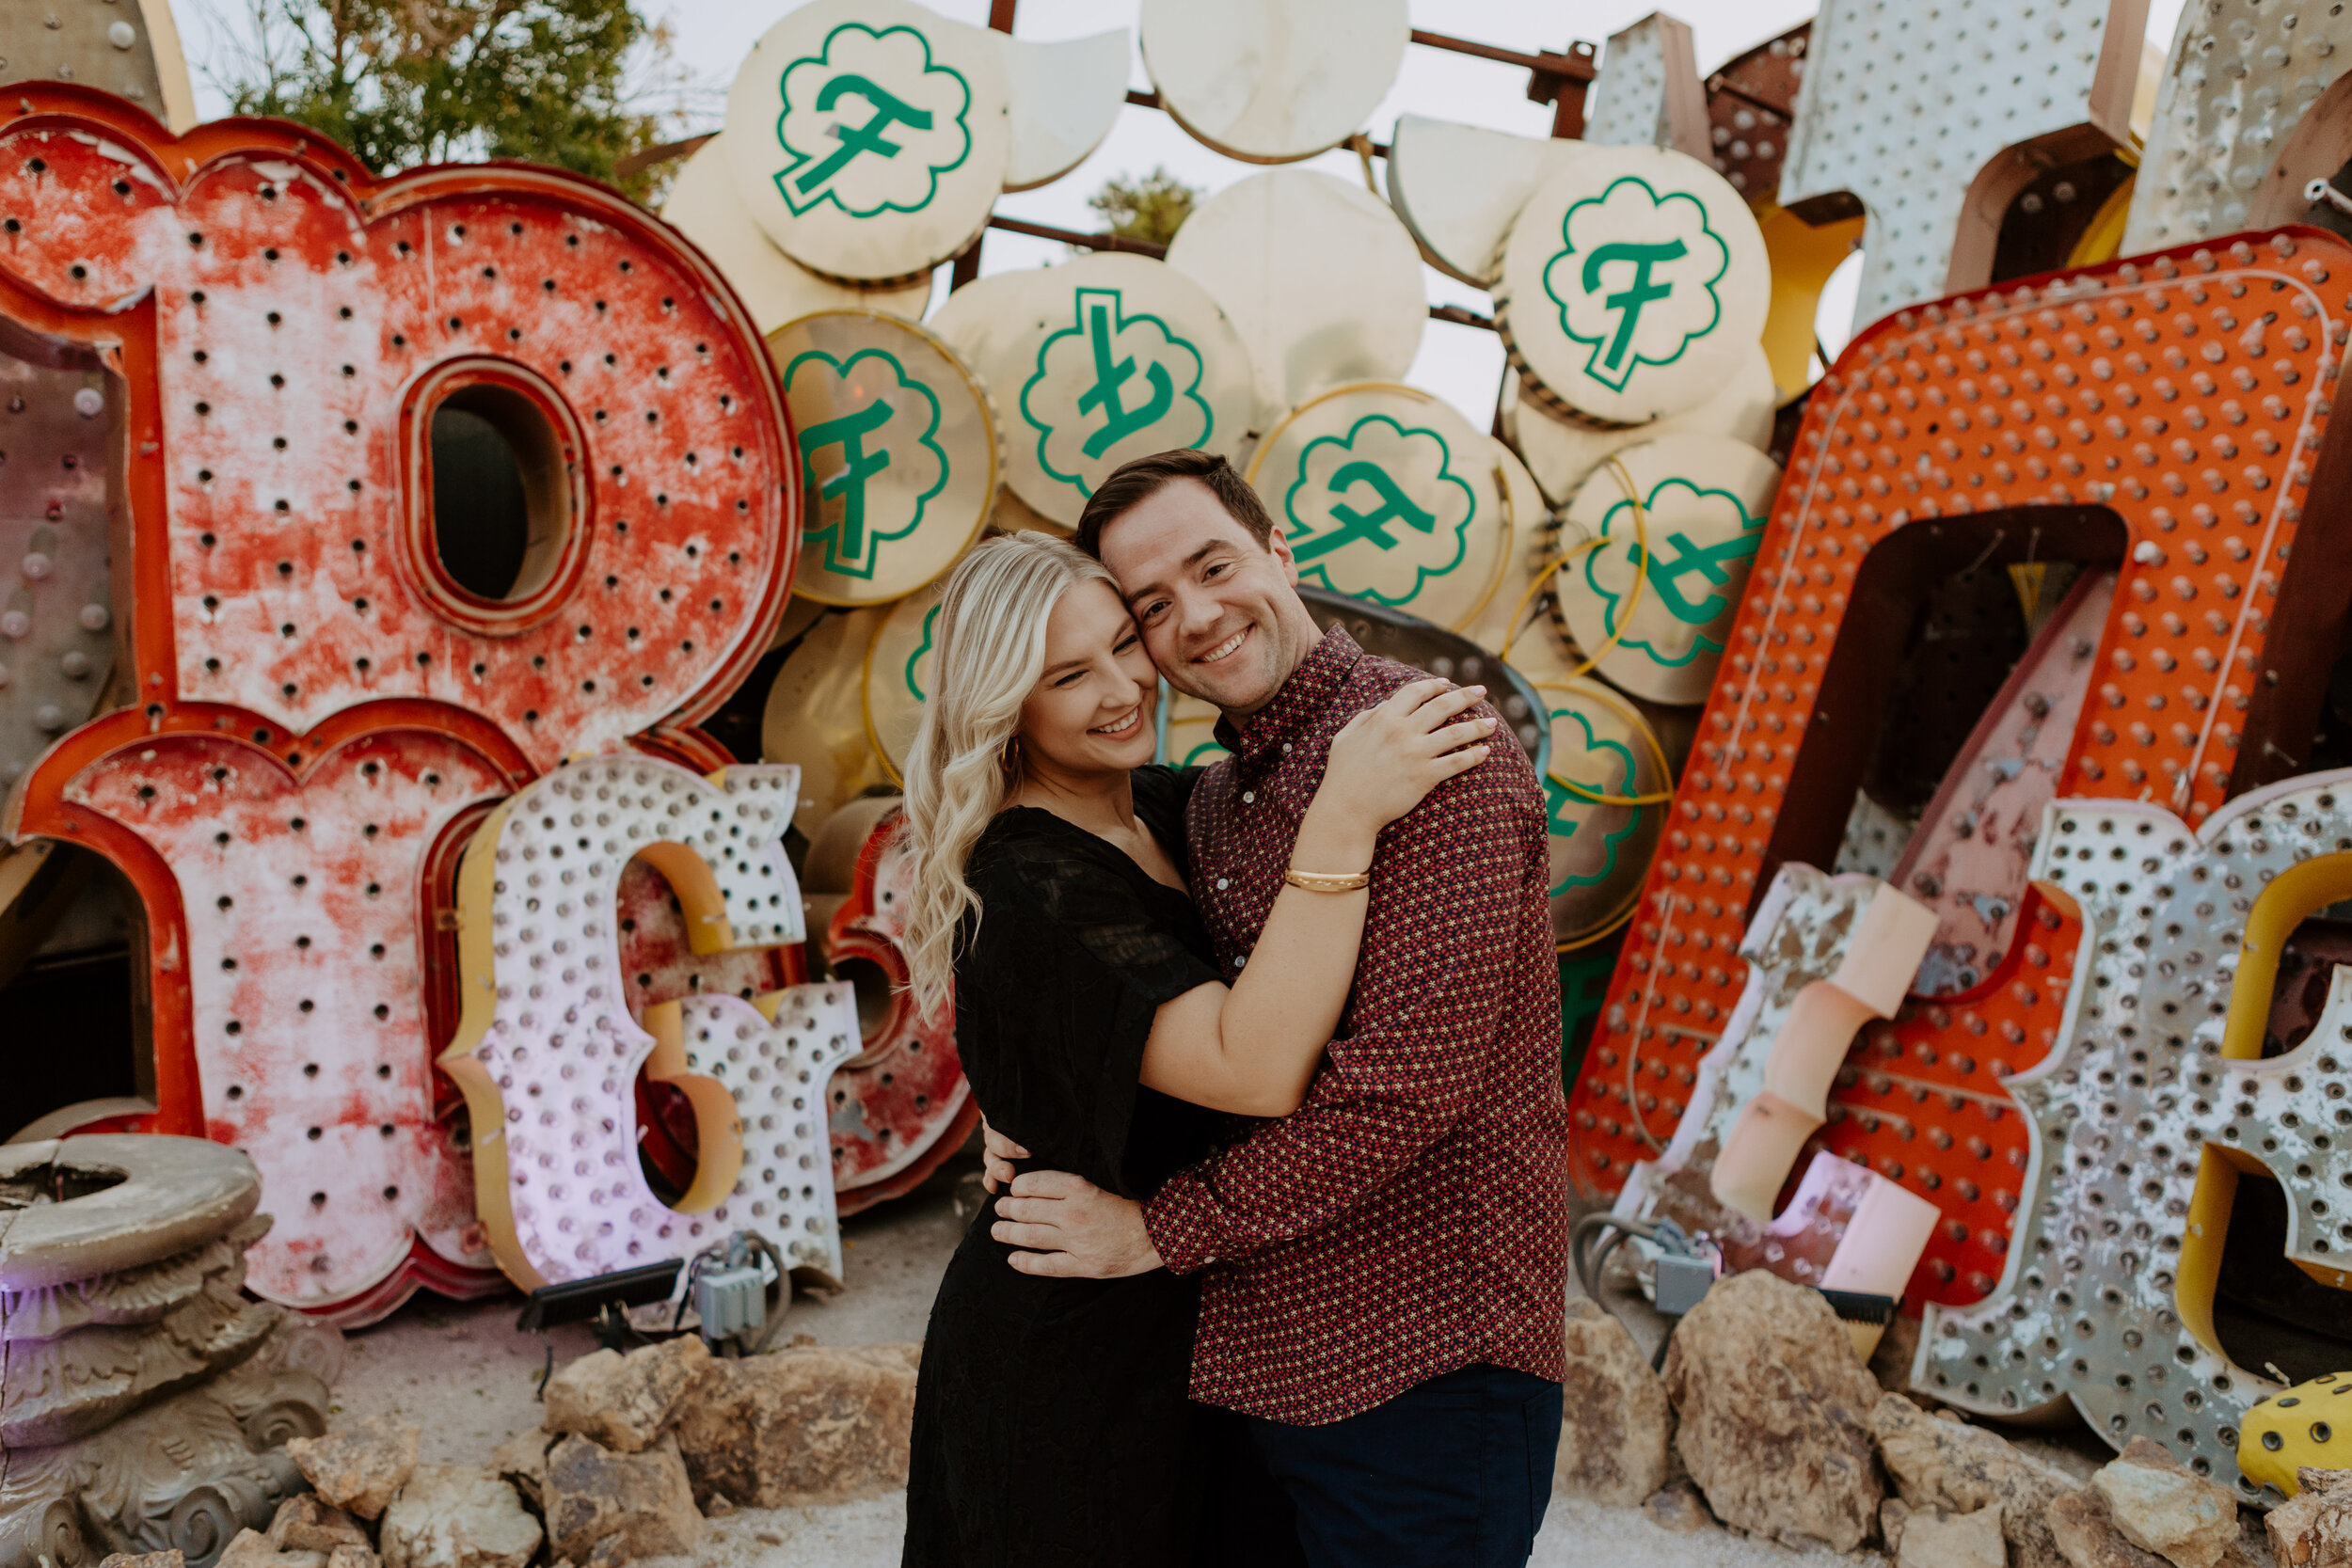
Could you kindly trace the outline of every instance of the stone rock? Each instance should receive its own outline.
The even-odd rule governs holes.
[[[706,1527],[675,1438],[667,1434],[641,1454],[614,1454],[574,1433],[557,1441],[546,1455],[545,1519],[551,1550],[577,1562],[595,1563],[597,1549],[608,1538],[620,1537],[625,1548],[615,1563],[636,1557],[691,1552],[701,1544]]]
[[[244,1528],[222,1551],[214,1568],[325,1568],[326,1553],[314,1550],[281,1552],[263,1532]]]
[[[2264,1523],[2269,1544],[2280,1568],[2352,1568],[2352,1471],[2335,1471],[2303,1467],[2297,1471],[2298,1495],[2268,1513]]]
[[[2129,1543],[2115,1527],[2105,1497],[2093,1487],[2086,1486],[2052,1500],[2044,1509],[2044,1523],[2068,1568],[2167,1568],[2166,1560]]]
[[[629,1550],[626,1534],[617,1531],[595,1543],[590,1549],[581,1568],[619,1568],[629,1560]]]
[[[2006,1568],[2008,1558],[2000,1504],[1992,1504],[1972,1512],[1961,1513],[1939,1508],[1913,1510],[1902,1525],[1895,1568]]]
[[[2069,1560],[2058,1549],[2043,1518],[2044,1508],[2054,1499],[2074,1489],[2075,1483],[2059,1471],[2017,1450],[1994,1433],[1953,1418],[1931,1418],[1901,1395],[1882,1396],[1870,1415],[1870,1427],[1886,1471],[1901,1498],[1915,1509],[1937,1507],[1957,1512],[1975,1512],[1998,1503],[2003,1531],[2011,1550],[2011,1568],[2065,1568]]]
[[[347,1544],[368,1547],[373,1544],[363,1527],[351,1515],[327,1504],[311,1493],[289,1497],[278,1508],[266,1534],[273,1546],[279,1550],[312,1550],[330,1553],[337,1547]]]
[[[1758,1270],[1720,1280],[1676,1329],[1664,1370],[1664,1385],[1678,1417],[1675,1446],[1714,1514],[1725,1523],[1793,1544],[1814,1539],[1851,1552],[1872,1533],[1884,1489],[1867,1422],[1881,1391],[1856,1354],[1847,1331],[1820,1293]]]
[[[528,1508],[544,1515],[547,1453],[557,1438],[548,1432],[536,1429],[513,1435],[494,1450],[487,1468],[515,1485]]]
[[[240,1529],[216,1559],[215,1568],[268,1568],[275,1560],[277,1549],[270,1544],[265,1535],[249,1528]]]
[[[1569,1495],[1610,1506],[1631,1507],[1658,1492],[1669,1476],[1673,1418],[1663,1384],[1624,1326],[1612,1315],[1588,1299],[1569,1302],[1565,1328],[1565,1417],[1555,1465],[1555,1484]]]
[[[336,1546],[327,1555],[326,1568],[381,1568],[381,1558],[371,1546],[346,1544]]]
[[[1902,1529],[1913,1511],[1910,1505],[1898,1497],[1888,1497],[1881,1503],[1879,1513],[1880,1534],[1887,1555],[1890,1560],[1899,1555]]]
[[[1653,1524],[1671,1532],[1682,1533],[1704,1529],[1710,1522],[1710,1516],[1696,1488],[1686,1477],[1672,1481],[1644,1501],[1643,1510]]]
[[[177,1548],[160,1552],[142,1554],[119,1552],[110,1553],[100,1561],[99,1568],[185,1568],[184,1554]]]
[[[714,1493],[710,1497],[704,1510],[705,1517],[712,1519],[723,1518],[736,1512],[735,1506],[723,1495]]]
[[[1912,1367],[1920,1338],[1920,1321],[1899,1312],[1887,1325],[1868,1358],[1867,1369],[1883,1388],[1888,1393],[1908,1393]]]
[[[323,1500],[363,1520],[377,1520],[416,1466],[421,1428],[377,1416],[341,1426],[317,1438],[294,1438],[284,1447]]]
[[[642,1452],[668,1427],[688,1391],[712,1361],[700,1337],[689,1334],[640,1348],[625,1355],[604,1349],[567,1364],[550,1378],[546,1387],[544,1427],[553,1433],[580,1433],[617,1454]]]
[[[525,1568],[537,1550],[543,1534],[538,1521],[526,1513],[514,1487],[501,1478],[466,1466],[417,1465],[383,1515],[379,1535],[385,1568]]]
[[[2136,1437],[2116,1460],[2093,1475],[2091,1484],[2106,1502],[2117,1528],[2132,1544],[2163,1557],[2179,1568],[2214,1568],[2238,1536],[2236,1498],[2230,1490],[2189,1470],[2160,1445],[2144,1437]]]
[[[765,1508],[834,1504],[885,1495],[906,1482],[918,1344],[889,1344],[862,1347],[795,1347],[754,1357],[711,1362],[675,1423],[675,1434],[697,1497],[722,1494],[736,1505]]]

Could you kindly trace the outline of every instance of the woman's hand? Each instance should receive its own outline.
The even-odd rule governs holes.
[[[1355,715],[1332,740],[1325,771],[1309,816],[1327,815],[1333,826],[1371,833],[1411,812],[1438,784],[1480,765],[1492,750],[1486,740],[1499,721],[1491,718],[1455,719],[1484,698],[1486,687],[1456,688],[1434,677],[1406,685],[1379,705]]]
[[[1030,1151],[993,1128],[983,1116],[981,1123],[983,1137],[983,1186],[993,1195],[1001,1186],[1009,1187],[1019,1172],[1011,1162],[1030,1157]]]

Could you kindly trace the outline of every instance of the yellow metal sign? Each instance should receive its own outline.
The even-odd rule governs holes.
[[[936,595],[927,593],[912,595],[894,606],[875,628],[866,655],[863,676],[864,718],[869,742],[897,780],[903,778],[908,752],[914,737],[930,686],[930,674],[939,606]]]

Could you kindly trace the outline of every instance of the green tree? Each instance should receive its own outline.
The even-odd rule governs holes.
[[[1203,192],[1182,182],[1160,166],[1140,178],[1113,177],[1094,195],[1088,198],[1088,206],[1107,219],[1111,232],[1124,238],[1164,245],[1169,243]]]
[[[224,88],[240,112],[284,117],[313,127],[348,149],[377,173],[435,162],[507,158],[554,165],[614,183],[635,198],[646,200],[669,171],[660,167],[617,172],[624,159],[661,143],[674,117],[648,108],[648,77],[672,69],[666,29],[649,28],[629,0],[251,0],[249,34]]]

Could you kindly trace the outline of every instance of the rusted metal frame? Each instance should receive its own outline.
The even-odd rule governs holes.
[[[1790,109],[1774,103],[1732,83],[1721,71],[1708,81],[1708,91],[1735,99],[1758,112],[1770,115],[1785,124],[1792,122],[1793,115]]]
[[[1579,53],[1558,54],[1546,51],[1533,54],[1417,28],[1411,30],[1410,41],[1423,46],[1512,66],[1543,75],[1558,76],[1583,87],[1597,77],[1597,68],[1589,45]]]
[[[1083,232],[993,214],[986,227],[1037,238],[1057,241],[1090,250],[1133,253],[1164,260],[1168,246],[1106,232]]]
[[[975,235],[967,247],[954,259],[950,278],[950,292],[962,287],[979,278],[985,234],[984,229],[981,233]],[[1018,0],[991,0],[987,27],[991,30],[1009,36],[1014,30]]]

